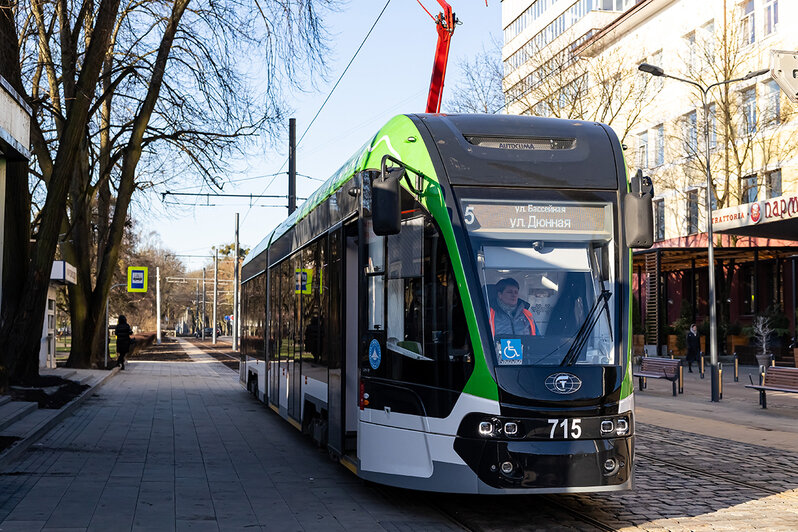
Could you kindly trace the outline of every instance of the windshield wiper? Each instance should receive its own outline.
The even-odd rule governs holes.
[[[582,325],[578,331],[571,346],[559,366],[568,366],[573,365],[581,352],[601,314],[598,310],[601,303],[604,302],[604,308],[609,312],[607,301],[612,294],[610,290],[602,290]]]

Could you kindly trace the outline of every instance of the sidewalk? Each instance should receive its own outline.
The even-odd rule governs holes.
[[[758,383],[758,367],[740,366],[738,383],[733,381],[733,367],[724,365],[723,379],[723,399],[717,403],[711,403],[709,366],[706,367],[705,379],[701,379],[694,366],[694,373],[684,372],[684,393],[673,398],[671,385],[669,381],[649,379],[647,388],[640,393],[637,379],[634,379],[637,421],[709,436],[717,437],[794,452],[798,452],[798,394],[768,392],[768,409],[762,409],[759,405],[759,393],[744,386],[750,383],[749,376]]]
[[[395,497],[388,498],[335,463],[261,403],[253,399],[238,383],[237,374],[185,341],[178,340],[192,362],[157,361],[158,345],[151,350],[153,361],[132,360],[105,387],[19,458],[0,469],[0,530],[242,530],[456,530],[458,526],[425,505]],[[174,349],[172,341],[164,346]]]

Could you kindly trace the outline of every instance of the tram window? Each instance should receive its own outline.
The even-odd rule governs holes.
[[[421,277],[422,251],[424,226],[422,216],[401,221],[401,233],[388,237],[388,260],[387,275],[389,279],[416,277]]]
[[[368,277],[367,281],[368,291],[368,326],[369,330],[384,330],[384,275],[374,275]]]
[[[290,268],[290,260],[285,260],[281,266],[281,273],[282,309],[281,313],[282,343],[280,353],[280,360],[287,362],[292,352],[292,333],[294,305],[294,284],[293,273]]]
[[[484,244],[479,255],[480,270],[488,306],[489,321],[496,345],[498,365],[558,365],[567,359],[569,363],[586,364],[614,364],[616,359],[612,341],[613,307],[612,290],[611,247],[605,242],[588,243],[536,242],[536,245],[511,247]]]
[[[269,273],[269,302],[268,325],[269,329],[268,336],[268,355],[270,360],[275,361],[279,355],[279,345],[278,341],[279,333],[279,324],[280,298],[279,285],[280,279],[279,272],[279,268],[273,268]]]
[[[384,272],[385,268],[385,255],[384,251],[385,241],[385,237],[376,235],[373,231],[371,221],[367,220],[364,225],[368,255],[366,269],[366,273]]]
[[[320,352],[318,343],[320,331],[320,318],[319,304],[317,300],[318,293],[317,284],[317,258],[315,253],[318,243],[314,243],[302,250],[301,260],[305,284],[300,297],[302,301],[301,319],[302,341],[302,355],[303,363],[309,361],[318,362]]]

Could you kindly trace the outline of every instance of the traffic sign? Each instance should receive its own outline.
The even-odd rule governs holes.
[[[129,292],[146,292],[147,290],[148,267],[128,267],[127,290]]]
[[[779,86],[787,95],[792,102],[798,102],[798,51],[775,50],[771,50],[771,56],[770,73]]]

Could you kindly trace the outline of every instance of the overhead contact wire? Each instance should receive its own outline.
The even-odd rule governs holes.
[[[363,47],[379,21],[383,15],[391,1],[387,0],[385,4],[359,46],[320,107],[300,137],[296,144],[295,149],[298,148],[307,133],[330,99],[332,95]],[[270,187],[276,178],[276,174],[262,191],[261,195]],[[277,172],[278,175],[288,162],[287,157]],[[251,206],[244,217],[244,221],[251,210]]]

